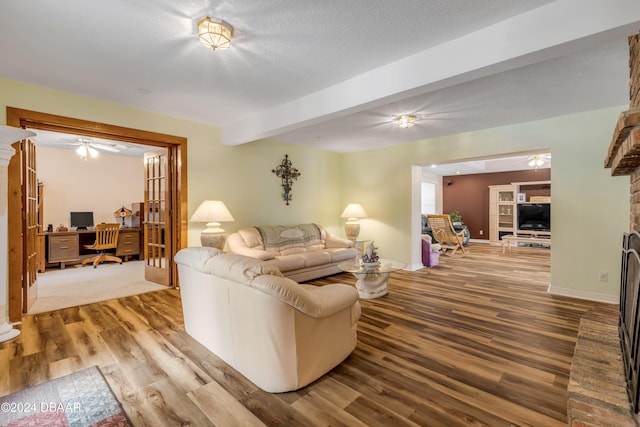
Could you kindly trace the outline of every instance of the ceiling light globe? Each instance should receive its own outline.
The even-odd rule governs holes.
[[[409,128],[415,125],[416,117],[415,115],[401,115],[395,119],[399,126],[399,127],[404,128]]]
[[[96,158],[98,155],[99,154],[98,151],[93,148],[89,146],[88,148],[87,146],[87,150],[91,157]]]
[[[205,17],[198,22],[198,34],[200,42],[206,46],[214,50],[222,50],[230,47],[230,43],[233,33],[233,28],[227,23],[221,20]]]

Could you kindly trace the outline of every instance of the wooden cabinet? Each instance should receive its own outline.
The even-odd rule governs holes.
[[[66,262],[79,261],[79,238],[77,233],[55,233],[53,234],[48,234],[48,262],[53,263],[60,263],[63,269]]]
[[[121,229],[119,233],[117,246],[116,251],[116,256],[126,258],[123,260],[128,261],[129,257],[135,255],[140,255],[140,237],[139,239],[140,229]]]
[[[495,186],[490,186],[489,221],[489,238],[490,242],[496,242],[500,241],[502,235],[512,234],[516,231],[517,225],[517,217],[516,200],[518,187],[514,185],[497,185]]]

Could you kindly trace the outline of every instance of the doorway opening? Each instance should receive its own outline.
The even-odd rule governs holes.
[[[462,191],[473,191],[462,194],[464,199],[473,200],[483,196],[482,207],[469,209],[470,219],[474,229],[471,233],[471,239],[477,242],[489,243],[489,189],[488,185],[503,184],[510,184],[518,178],[508,182],[488,182],[479,188],[480,183],[473,187],[452,185],[456,180],[456,176],[472,175],[474,182],[483,182],[493,175],[498,179],[506,178],[501,174],[520,173],[525,174],[544,169],[551,170],[551,156],[549,148],[535,150],[453,161],[436,165],[419,164],[412,166],[412,197],[411,220],[412,229],[411,248],[411,266],[416,269],[422,268],[421,255],[422,250],[421,242],[423,203],[423,182],[436,183],[436,213],[451,213],[458,206],[448,207],[443,202],[445,193],[454,189]],[[527,178],[523,181],[537,181],[538,179]],[[543,163],[535,162],[535,160],[545,159]],[[442,177],[448,177],[446,183]]]
[[[177,269],[173,260],[175,253],[187,243],[187,142],[186,138],[78,119],[38,112],[7,107],[7,125],[16,127],[57,132],[134,143],[150,147],[150,151],[160,148],[167,149],[167,180],[165,188],[169,202],[165,204],[167,216],[167,227],[163,235],[168,237],[168,241],[163,241],[165,262],[169,286],[173,287],[177,286]],[[29,292],[34,283],[23,283],[25,250],[28,245],[22,233],[22,200],[20,156],[16,155],[11,160],[9,166],[9,201],[8,205],[9,241],[9,262],[8,266],[9,284],[9,316],[11,321],[18,321],[29,308]],[[20,141],[13,147],[20,153]],[[145,236],[145,253],[147,252],[147,240]],[[156,247],[158,242],[152,242]]]

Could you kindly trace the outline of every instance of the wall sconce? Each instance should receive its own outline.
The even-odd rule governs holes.
[[[225,230],[221,228],[220,222],[231,222],[235,221],[225,204],[221,201],[205,200],[196,210],[189,220],[192,222],[206,222],[207,228],[201,232],[201,242],[202,246],[212,247],[223,250],[226,239],[226,235]]]
[[[291,190],[292,190],[293,181],[297,179],[301,174],[298,170],[292,166],[292,162],[288,159],[288,155],[286,154],[280,165],[271,171],[281,179],[281,184],[283,188],[283,192],[282,196],[286,203],[286,205],[289,205],[289,201],[292,200]]]
[[[356,240],[359,234],[360,230],[360,225],[358,219],[367,217],[366,213],[360,204],[352,203],[354,204],[348,204],[347,206],[341,215],[342,218],[348,218],[347,222],[345,224],[345,233],[348,239],[354,241]]]

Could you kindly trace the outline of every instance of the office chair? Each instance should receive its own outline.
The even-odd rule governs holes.
[[[122,264],[122,259],[118,257],[109,254],[105,252],[108,249],[114,249],[117,247],[120,224],[116,223],[102,223],[95,226],[96,235],[96,239],[93,245],[85,245],[85,249],[90,249],[98,251],[97,255],[82,261],[83,265],[93,262],[93,266],[95,269],[99,263],[106,261],[112,261]]]

